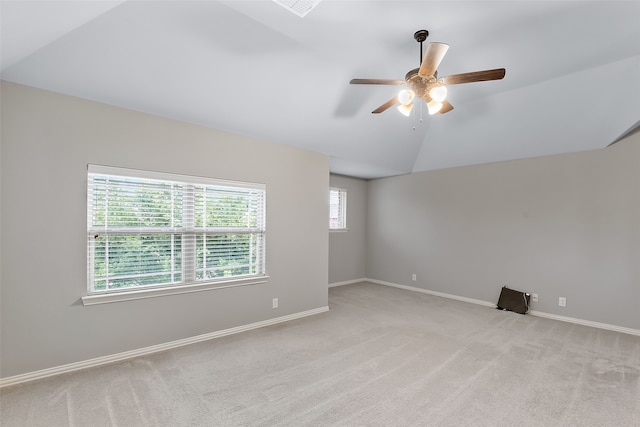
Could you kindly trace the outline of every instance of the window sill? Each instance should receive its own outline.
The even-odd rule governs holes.
[[[87,295],[81,298],[82,302],[85,306],[148,298],[179,294],[189,293],[242,286],[253,285],[267,282],[269,278],[268,276],[255,277],[220,281],[210,282],[202,284],[195,284],[156,288],[135,290],[98,294]]]
[[[335,232],[346,232],[350,229],[346,228],[331,228],[333,229],[329,229],[329,231],[330,233]]]

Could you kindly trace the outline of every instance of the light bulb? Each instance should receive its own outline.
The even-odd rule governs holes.
[[[409,89],[404,89],[406,90],[401,90],[398,95],[397,98],[400,104],[405,105],[406,105],[410,104],[413,100],[415,96],[415,92],[414,91]]]
[[[429,91],[429,95],[432,99],[433,100],[437,102],[441,102],[444,101],[447,95],[447,90],[446,86],[439,84],[439,85],[432,87]]]
[[[408,117],[409,117],[413,107],[413,104],[402,104],[397,107],[397,108],[402,114]]]
[[[442,102],[438,102],[434,100],[427,102],[428,111],[429,115],[432,115],[437,113],[441,110],[443,106]]]

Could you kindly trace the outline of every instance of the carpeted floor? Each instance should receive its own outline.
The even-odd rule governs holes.
[[[1,391],[0,425],[7,426],[439,426],[640,426],[640,337],[508,312],[369,283],[362,283],[329,289],[330,312],[107,366],[5,388]]]

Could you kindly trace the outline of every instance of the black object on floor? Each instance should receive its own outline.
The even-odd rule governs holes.
[[[527,293],[515,290],[506,287],[502,287],[497,306],[498,309],[506,310],[516,312],[521,314],[525,314],[529,311],[530,295]]]

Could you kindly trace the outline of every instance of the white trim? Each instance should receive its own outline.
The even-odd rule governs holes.
[[[36,380],[42,379],[53,376],[122,361],[188,345],[264,327],[322,313],[329,311],[329,307],[325,306],[314,309],[254,323],[196,336],[161,344],[101,357],[72,363],[64,365],[4,378],[0,378],[0,388]]]
[[[487,301],[474,299],[451,294],[428,290],[421,288],[409,286],[388,282],[372,279],[366,279],[367,281],[378,284],[393,287],[412,291],[455,300],[461,301],[494,308],[496,307],[496,304]]]
[[[638,336],[640,336],[640,330],[614,325],[597,322],[575,318],[552,314],[534,310],[532,310],[527,313],[533,316],[551,319],[591,327]],[[361,280],[377,284],[423,293],[436,296],[495,308],[496,304],[488,301],[473,299],[435,291],[388,282],[372,279],[365,279]]]
[[[339,282],[329,283],[328,286],[329,288],[347,285],[357,283],[363,282],[370,281],[370,280],[363,278],[359,278],[361,279],[357,279]]]
[[[87,164],[87,170],[89,174],[100,175],[107,175],[118,176],[128,178],[134,177],[144,179],[160,180],[205,185],[247,188],[251,189],[266,190],[266,184],[262,183],[245,182],[239,181],[225,180],[217,178],[213,178],[161,172],[145,170],[141,170],[101,165]]]
[[[268,282],[269,276],[254,277],[221,281],[210,282],[201,284],[195,284],[132,290],[124,290],[112,293],[94,294],[88,295],[81,297],[82,302],[85,306],[148,298],[179,294],[228,288],[233,287],[252,285],[264,283]]]
[[[640,330],[614,325],[574,318],[542,312],[534,310],[530,310],[529,314],[539,317],[566,322],[602,329],[633,335],[640,336]]]

